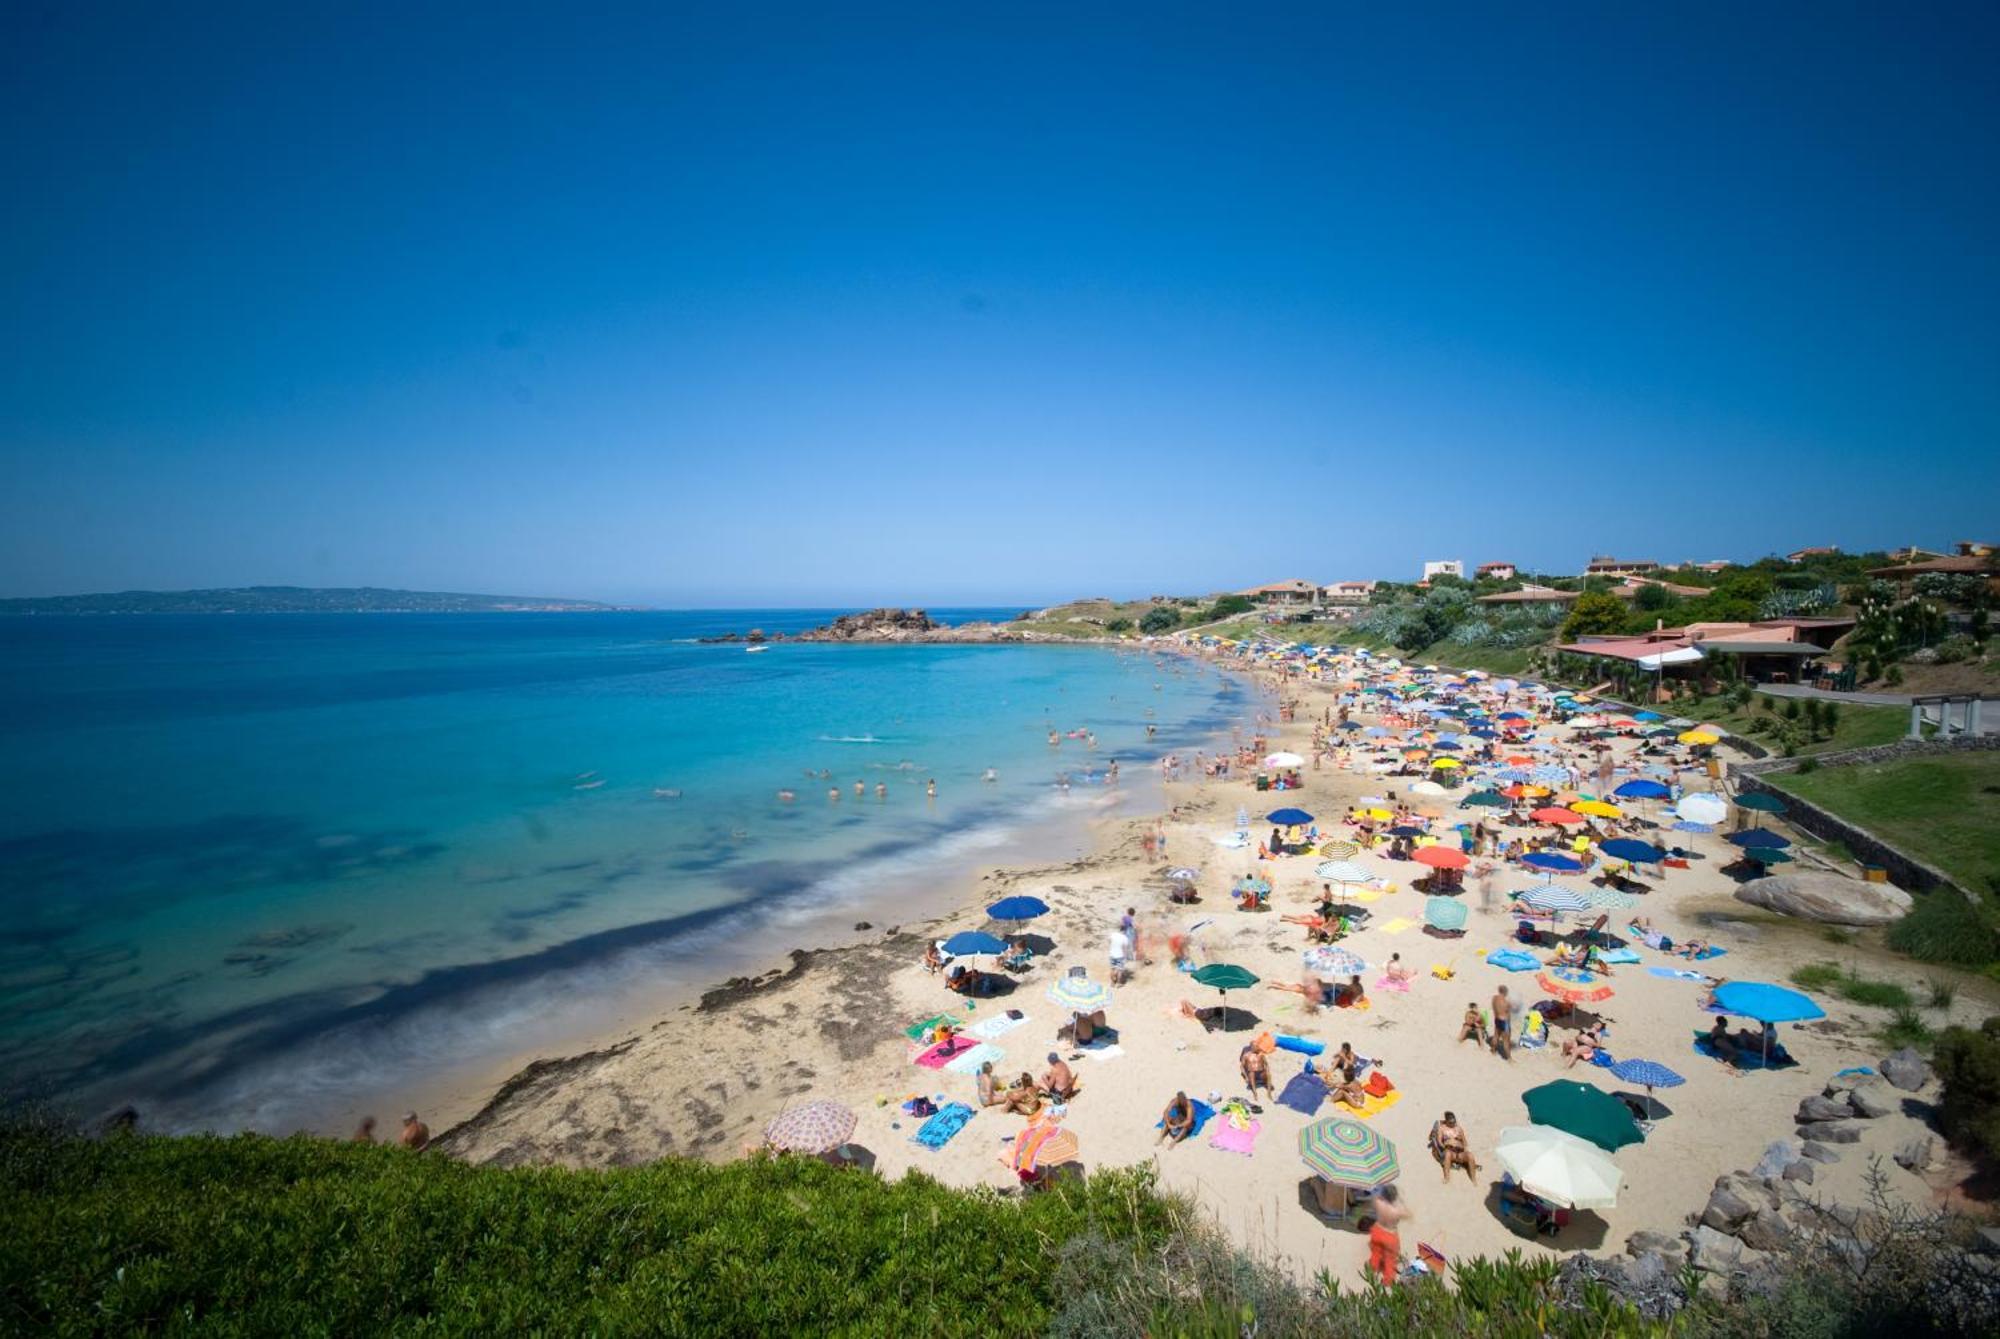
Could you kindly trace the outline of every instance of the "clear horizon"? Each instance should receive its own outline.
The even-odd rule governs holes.
[[[1002,14],[657,11],[609,22],[503,4],[471,14],[317,5],[121,11],[50,7],[19,17],[5,53],[1,150],[16,204],[1,267],[0,596],[261,585],[362,586],[566,597],[669,608],[1003,605],[1025,588],[1047,598],[1217,592],[1288,577],[1413,579],[1427,557],[1575,572],[1594,551],[1674,562],[1837,544],[1850,551],[1990,538],[2000,483],[2000,275],[1993,239],[2000,13],[1988,7],[1490,11],[1218,13],[1174,4],[1123,17],[1023,6]]]

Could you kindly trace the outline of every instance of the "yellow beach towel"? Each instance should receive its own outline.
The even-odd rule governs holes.
[[[1380,928],[1383,933],[1391,935],[1399,934],[1408,930],[1414,926],[1416,922],[1407,918],[1398,917],[1388,922]]]
[[[1367,1119],[1393,1106],[1402,1099],[1403,1094],[1400,1089],[1393,1089],[1381,1097],[1370,1096],[1365,1105],[1358,1109],[1349,1106],[1344,1102],[1337,1103],[1334,1108],[1339,1114],[1348,1115],[1362,1119]]]

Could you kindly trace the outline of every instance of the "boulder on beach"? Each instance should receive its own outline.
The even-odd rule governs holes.
[[[1890,884],[1866,882],[1828,873],[1804,872],[1762,877],[1744,882],[1735,892],[1736,899],[1787,915],[1822,923],[1855,926],[1882,926],[1897,921],[1913,906],[1910,895]]]

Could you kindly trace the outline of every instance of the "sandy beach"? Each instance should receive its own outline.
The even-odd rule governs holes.
[[[999,1074],[1042,1073],[1051,1049],[1069,1059],[1082,1088],[1060,1119],[1077,1136],[1084,1168],[1156,1161],[1163,1186],[1187,1193],[1238,1241],[1299,1271],[1353,1278],[1366,1256],[1366,1238],[1315,1215],[1297,1134],[1310,1120],[1346,1111],[1328,1102],[1310,1117],[1263,1097],[1249,1154],[1212,1147],[1209,1130],[1177,1147],[1159,1147],[1153,1124],[1177,1089],[1197,1098],[1242,1095],[1238,1052],[1264,1031],[1353,1046],[1396,1085],[1392,1103],[1366,1118],[1399,1149],[1407,1252],[1422,1240],[1451,1257],[1528,1250],[1616,1250],[1637,1230],[1677,1234],[1702,1207],[1716,1175],[1755,1164],[1769,1143],[1794,1135],[1793,1110],[1841,1070],[1879,1060],[1878,1015],[1828,998],[1824,1021],[1781,1029],[1795,1068],[1742,1073],[1693,1052],[1693,1038],[1714,1020],[1697,1006],[1702,984],[1648,971],[1690,964],[1635,943],[1641,962],[1616,967],[1596,1014],[1608,1021],[1612,1055],[1661,1061],[1687,1080],[1657,1096],[1670,1113],[1614,1158],[1625,1177],[1615,1208],[1577,1214],[1559,1238],[1524,1238],[1495,1214],[1493,1142],[1503,1127],[1529,1124],[1521,1093],[1560,1076],[1628,1088],[1589,1064],[1566,1069],[1558,1026],[1548,1047],[1503,1058],[1457,1036],[1462,1012],[1504,984],[1524,1007],[1541,996],[1533,972],[1507,973],[1481,960],[1513,934],[1503,895],[1542,881],[1529,870],[1503,866],[1491,900],[1467,874],[1467,932],[1453,940],[1424,932],[1424,896],[1409,885],[1427,869],[1368,849],[1354,858],[1383,882],[1357,896],[1368,916],[1340,945],[1367,959],[1370,1008],[1309,1011],[1300,995],[1272,987],[1299,980],[1306,930],[1280,917],[1309,911],[1320,893],[1313,855],[1257,860],[1264,811],[1287,804],[1312,811],[1325,838],[1347,837],[1338,820],[1365,795],[1407,799],[1452,823],[1477,816],[1448,797],[1402,797],[1409,779],[1375,776],[1356,768],[1304,766],[1299,790],[1260,795],[1247,775],[1169,782],[1163,816],[1099,820],[1092,852],[1070,862],[986,871],[955,913],[806,952],[756,978],[735,980],[564,1054],[529,1057],[503,1082],[433,1096],[444,1151],[475,1163],[620,1165],[673,1156],[736,1158],[788,1104],[831,1097],[860,1113],[854,1140],[886,1177],[916,1170],[958,1186],[1016,1187],[1005,1158],[1027,1121],[988,1107],[940,1150],[919,1147],[901,1103],[917,1094],[977,1104],[973,1075],[919,1068],[905,1027],[940,1013],[992,1031]],[[1737,853],[1719,834],[1671,834],[1696,857],[1653,882],[1640,911],[1675,940],[1697,935],[1729,950],[1702,968],[1733,980],[1782,982],[1796,965],[1837,956],[1915,985],[1914,967],[1743,905],[1722,869]],[[1027,928],[1054,943],[1005,993],[966,1002],[921,963],[926,941],[988,924],[982,907],[1016,892],[1043,898],[1052,910]],[[1108,1010],[1117,1044],[1081,1052],[1055,1038],[1068,1017],[1045,992],[1072,965],[1106,980],[1109,936],[1126,908],[1136,909],[1146,956]],[[1880,1165],[1893,1194],[1930,1204],[1938,1190],[1888,1156],[1922,1129],[1912,1106],[1862,1126],[1814,1184],[1822,1197],[1861,1203],[1870,1164]],[[1333,710],[1339,684],[1260,677],[1258,702],[1239,735],[1311,757],[1313,725]],[[1226,1030],[1183,1016],[1182,1001],[1204,1010],[1221,1001],[1170,964],[1166,936],[1202,919],[1194,959],[1248,967],[1263,983],[1232,995]],[[1484,1172],[1443,1181],[1426,1148],[1427,1131],[1446,1108],[1457,1112]],[[1239,912],[1228,889],[1253,872],[1274,884],[1269,911]],[[1171,903],[1166,869],[1200,868],[1198,905]],[[1377,987],[1391,953],[1416,972],[1407,993]],[[1251,849],[1220,848],[1241,806],[1251,813]],[[1303,1056],[1280,1049],[1271,1068],[1280,1091],[1302,1068]],[[1144,836],[1163,829],[1166,850],[1146,852]],[[1977,1001],[1962,998],[1953,1017],[1976,1015]],[[1295,704],[1296,721],[1278,721],[1280,700]],[[1690,771],[1689,790],[1712,784]]]

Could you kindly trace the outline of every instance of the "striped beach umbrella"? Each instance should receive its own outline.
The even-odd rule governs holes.
[[[1327,1117],[1313,1122],[1300,1130],[1299,1148],[1302,1161],[1318,1176],[1333,1184],[1356,1189],[1368,1189],[1394,1181],[1401,1171],[1395,1145],[1372,1126],[1342,1117]]]
[[[1315,875],[1322,880],[1345,884],[1358,884],[1370,882],[1374,876],[1370,871],[1348,860],[1333,860],[1320,863],[1315,870]]]
[[[1522,894],[1520,900],[1534,909],[1551,912],[1580,912],[1590,908],[1589,899],[1581,893],[1554,883],[1546,883],[1530,889]]]
[[[1339,840],[1321,843],[1318,853],[1328,862],[1350,860],[1361,851],[1359,845],[1350,841]]]
[[[1191,881],[1199,879],[1201,875],[1201,871],[1192,867],[1181,866],[1172,868],[1167,871],[1167,878],[1178,881]]]
[[[847,1143],[852,1136],[858,1118],[850,1107],[828,1100],[816,1100],[784,1111],[765,1127],[765,1139],[772,1147],[786,1151],[815,1155],[829,1152]]]
[[[1089,1013],[1108,1006],[1112,999],[1112,991],[1107,985],[1092,980],[1086,976],[1063,976],[1048,988],[1047,997],[1061,1008],[1078,1013]]]
[[[1357,975],[1368,970],[1368,963],[1358,955],[1347,949],[1336,945],[1322,945],[1305,950],[1303,954],[1303,964],[1309,970],[1321,975]]]
[[[1011,1153],[1011,1164],[1015,1171],[1033,1174],[1043,1168],[1076,1161],[1080,1154],[1077,1136],[1071,1131],[1049,1120],[1031,1127],[1015,1140]]]
[[[1614,992],[1612,987],[1588,971],[1572,967],[1557,967],[1538,973],[1536,980],[1538,985],[1552,997],[1573,1004],[1586,1004],[1599,1002],[1612,996]]]
[[[1592,909],[1604,911],[1623,911],[1635,908],[1639,900],[1636,896],[1622,892],[1614,888],[1594,888],[1586,895]]]
[[[1468,908],[1461,902],[1451,897],[1435,896],[1426,899],[1424,917],[1427,926],[1446,933],[1464,930],[1469,914]]]

